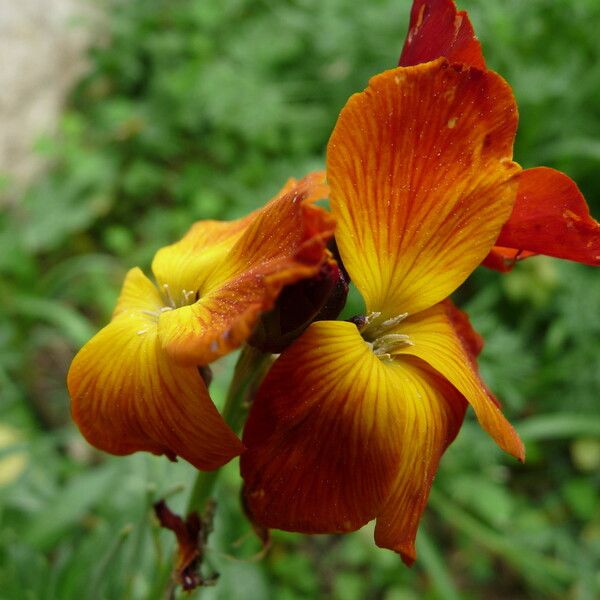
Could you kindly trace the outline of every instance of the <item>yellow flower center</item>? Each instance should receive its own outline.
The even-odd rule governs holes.
[[[157,320],[162,313],[177,309],[195,303],[199,297],[199,293],[196,291],[183,289],[177,292],[172,291],[168,283],[158,287],[159,294],[164,304],[162,306],[158,306],[156,310],[142,310],[141,312]]]
[[[371,348],[374,354],[381,360],[391,360],[393,355],[397,350],[413,343],[408,335],[402,333],[398,333],[398,326],[408,315],[408,313],[403,313],[391,318],[381,320],[381,312],[373,312],[357,321],[357,326],[363,338]]]
[[[164,283],[160,289],[160,293],[166,305],[162,307],[161,312],[168,310],[172,310],[184,306],[192,304],[198,299],[198,291],[182,289],[178,293],[172,293],[169,284]]]

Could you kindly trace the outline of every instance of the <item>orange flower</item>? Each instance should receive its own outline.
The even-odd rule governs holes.
[[[243,446],[213,405],[197,366],[206,364],[240,346],[251,332],[261,313],[271,308],[282,287],[317,273],[326,257],[325,244],[333,232],[333,220],[325,211],[311,202],[325,193],[323,173],[314,173],[299,182],[292,181],[265,207],[240,220],[229,222],[203,221],[196,223],[181,241],[157,252],[152,267],[156,285],[137,268],[132,269],[127,275],[111,322],[87,343],[73,360],[68,376],[68,386],[72,401],[72,415],[82,433],[91,444],[110,453],[121,455],[143,450],[175,458],[178,454],[199,469],[210,470],[220,466],[242,452]]]
[[[516,202],[510,218],[501,231],[496,244],[483,264],[491,268],[502,271],[509,271],[518,260],[537,254],[552,256],[591,265],[600,265],[600,224],[592,218],[584,198],[577,186],[567,175],[551,168],[540,167],[525,170],[520,174]],[[457,10],[453,0],[414,0],[407,38],[399,62],[400,66],[410,66],[444,57],[450,61],[486,69],[481,47],[466,12]]]
[[[473,407],[481,425],[503,449],[523,461],[525,448],[479,377],[474,359],[482,344],[465,317],[446,299],[487,256],[513,208],[521,169],[511,158],[517,123],[517,109],[509,86],[497,74],[439,59],[425,64],[391,70],[374,77],[365,91],[352,96],[341,113],[328,145],[327,171],[332,210],[337,221],[336,240],[345,266],[365,301],[367,316],[352,322],[324,321],[312,324],[303,336],[279,356],[257,394],[242,438],[248,449],[241,457],[241,469],[245,482],[245,499],[252,518],[260,525],[307,533],[353,531],[376,518],[375,543],[399,552],[408,565],[415,560],[414,538],[440,458],[458,432],[468,403]]]

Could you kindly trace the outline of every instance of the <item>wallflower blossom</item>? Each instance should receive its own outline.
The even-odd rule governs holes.
[[[336,239],[345,268],[365,301],[367,316],[354,322],[323,321],[314,324],[277,359],[258,391],[242,438],[248,450],[240,457],[246,503],[253,520],[264,526],[311,533],[352,531],[376,518],[375,543],[398,552],[409,565],[415,558],[414,538],[440,458],[460,428],[467,404],[473,407],[481,425],[503,449],[523,461],[525,448],[478,376],[474,357],[480,345],[465,316],[446,299],[488,255],[514,204],[521,168],[511,160],[518,112],[509,86],[496,73],[442,60],[391,70],[374,77],[365,91],[353,96],[341,112],[328,146],[327,171],[332,211],[337,220]]]
[[[584,198],[574,181],[565,174],[547,167],[539,167],[525,170],[520,175],[516,201],[511,217],[503,227],[494,247],[483,264],[491,268],[502,271],[509,271],[518,260],[537,254],[541,254],[570,260],[590,265],[600,265],[600,224],[592,218]],[[410,66],[445,57],[450,61],[485,69],[486,65],[481,46],[466,12],[457,10],[453,0],[414,0],[408,32],[399,62],[399,66]]]
[[[131,269],[126,277],[111,322],[89,341],[74,358],[68,376],[68,386],[72,401],[72,415],[82,433],[91,444],[110,453],[121,455],[143,450],[173,458],[179,455],[199,469],[208,470],[217,468],[242,452],[244,446],[225,422],[213,404],[198,368],[235,349],[249,336],[261,314],[271,308],[283,287],[319,272],[326,255],[325,245],[333,232],[333,219],[312,202],[326,193],[322,173],[313,173],[299,182],[292,181],[266,206],[239,220],[230,222],[202,221],[195,224],[181,241],[162,249],[156,254],[152,266],[155,283],[138,268]]]
[[[278,358],[258,392],[242,438],[248,449],[241,458],[245,503],[252,519],[260,526],[310,533],[351,531],[376,518],[375,543],[399,552],[407,565],[415,561],[415,535],[440,458],[458,432],[468,403],[473,407],[481,425],[504,450],[523,461],[524,447],[478,374],[475,360],[483,344],[466,317],[447,298],[479,263],[506,272],[516,260],[539,253],[591,264],[600,264],[600,226],[591,217],[577,185],[564,174],[545,167],[523,170],[511,159],[518,114],[509,86],[488,69],[466,12],[458,12],[452,0],[415,0],[399,68],[372,78],[366,91],[351,98],[341,113],[328,147],[327,167],[333,213],[339,221],[336,238],[344,264],[365,300],[368,315],[349,322],[317,322]]]

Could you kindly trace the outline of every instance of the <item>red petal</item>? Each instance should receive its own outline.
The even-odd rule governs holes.
[[[399,66],[410,66],[444,57],[451,62],[458,62],[485,70],[485,62],[480,44],[476,36],[466,11],[457,11],[455,3],[451,0],[414,0],[407,38],[399,62]]]
[[[352,323],[323,321],[311,325],[304,334],[282,353],[269,372],[253,403],[243,436],[248,451],[243,454],[240,465],[245,484],[245,500],[253,520],[266,527],[309,533],[342,532],[355,530],[374,518],[385,501],[395,480],[401,458],[401,438],[405,411],[411,411],[398,397],[402,378],[375,357]]]
[[[523,171],[519,176],[519,185],[516,203],[510,218],[503,228],[497,241],[499,247],[495,247],[484,263],[486,266],[500,270],[510,270],[515,261],[537,253],[596,266],[600,264],[600,224],[592,218],[585,200],[575,183],[566,175],[548,167],[539,167]]]

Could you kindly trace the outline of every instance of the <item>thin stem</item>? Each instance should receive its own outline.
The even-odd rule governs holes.
[[[222,412],[222,416],[231,428],[237,433],[241,430],[250,404],[251,398],[262,380],[272,361],[272,355],[263,353],[250,346],[244,346],[240,353]],[[220,468],[209,472],[198,472],[191,492],[187,507],[187,514],[196,511],[202,513],[207,501],[211,497],[220,472]]]

